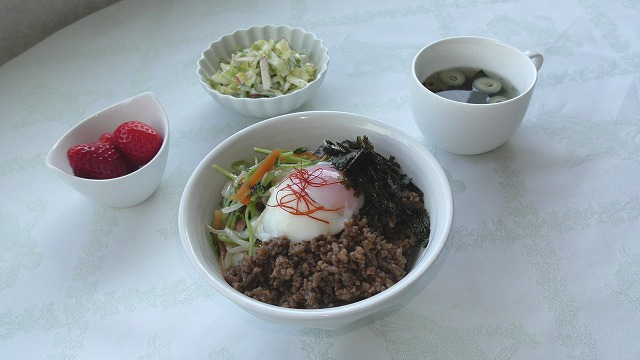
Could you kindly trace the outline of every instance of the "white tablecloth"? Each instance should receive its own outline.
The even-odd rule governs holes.
[[[640,355],[640,2],[633,0],[600,1],[590,0],[446,0],[406,3],[393,1],[165,1],[125,0],[69,26],[0,68],[0,357],[4,359],[449,359],[638,359]],[[196,78],[196,61],[210,42],[236,29],[271,23],[298,26],[317,34],[329,48],[332,63],[318,95],[299,110],[340,110],[366,115],[394,125],[422,140],[447,172],[455,196],[454,224],[447,246],[415,293],[394,307],[336,331],[272,325],[248,315],[204,283],[187,260],[177,230],[177,209],[185,183],[198,162],[226,137],[258,120],[225,111],[204,92]],[[415,54],[429,42],[455,35],[475,35],[495,38],[545,55],[536,91],[522,126],[508,144],[480,156],[449,155],[425,142],[413,122],[409,96],[410,64]],[[144,91],[153,91],[166,109],[172,126],[171,151],[162,184],[149,200],[131,209],[114,209],[96,204],[70,189],[44,167],[44,156],[57,139],[80,120],[112,104]]]

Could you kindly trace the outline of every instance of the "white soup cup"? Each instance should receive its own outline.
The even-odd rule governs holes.
[[[507,44],[492,39],[477,37],[454,37],[437,41],[423,48],[415,57],[412,64],[411,99],[414,121],[426,140],[437,147],[449,152],[464,155],[480,154],[495,149],[510,139],[522,122],[529,105],[537,79],[538,72],[543,62],[543,56],[536,52],[523,52]],[[443,97],[429,90],[423,85],[423,81],[432,74],[448,68],[471,67],[481,69],[491,74],[496,74],[512,83],[520,94],[509,100],[491,104],[474,104],[455,101]]]

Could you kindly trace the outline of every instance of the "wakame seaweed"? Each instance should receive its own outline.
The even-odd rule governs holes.
[[[374,151],[374,147],[366,136],[358,136],[355,141],[347,140],[336,143],[327,140],[313,153],[318,156],[328,156],[335,168],[343,172],[348,182],[346,186],[352,187],[356,194],[363,194],[367,205],[360,210],[360,214],[367,217],[370,226],[383,234],[390,230],[388,224],[390,214],[396,214],[396,219],[407,222],[412,232],[417,238],[421,246],[426,247],[430,231],[430,218],[426,208],[405,207],[402,198],[402,192],[411,191],[416,193],[423,199],[423,192],[413,183],[411,178],[401,172],[400,167],[393,156],[386,158]]]

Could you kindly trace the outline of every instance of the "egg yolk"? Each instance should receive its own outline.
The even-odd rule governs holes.
[[[285,236],[293,243],[309,240],[317,236],[329,234],[335,235],[344,229],[344,222],[357,213],[364,203],[364,196],[355,197],[353,191],[347,188],[342,184],[343,174],[330,164],[323,163],[305,168],[296,169],[275,187],[259,220],[256,229],[257,237],[263,241],[267,241],[274,237]]]

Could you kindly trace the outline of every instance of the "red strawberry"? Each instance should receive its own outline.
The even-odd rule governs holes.
[[[128,121],[117,127],[113,134],[114,143],[128,161],[138,166],[142,166],[149,162],[158,152],[162,144],[163,140],[162,135],[155,129],[149,125],[139,121]]]
[[[106,133],[101,134],[98,140],[98,142],[108,143],[115,147],[115,145],[113,133],[104,132]],[[135,171],[140,167],[128,161],[126,161],[127,159],[123,157],[124,158],[127,164],[127,173],[130,173]],[[120,151],[116,147],[116,150]]]
[[[109,179],[122,176],[128,174],[128,166],[124,158],[113,144],[102,142],[96,142],[92,143],[84,143],[75,145],[67,151],[69,161],[75,176],[91,179]]]
[[[106,132],[102,134],[101,134],[98,140],[100,142],[102,142],[114,144],[113,138],[113,134],[111,133]]]

